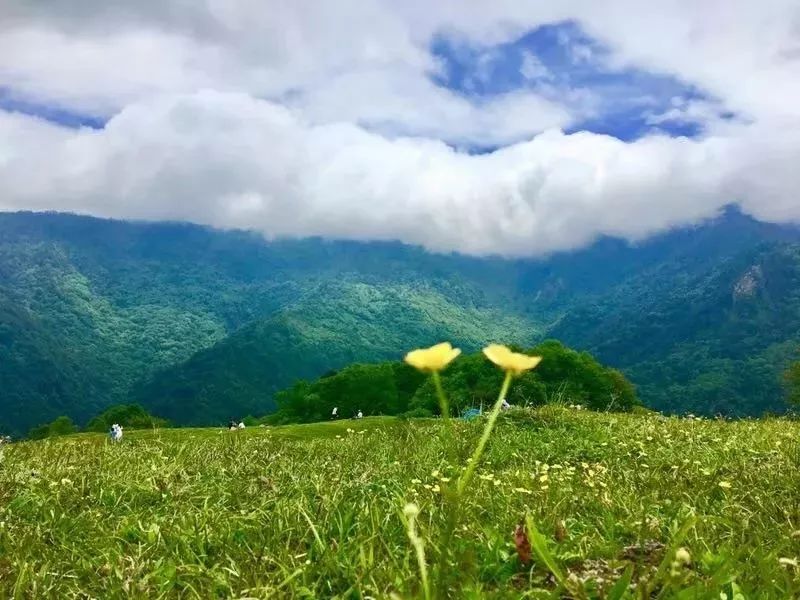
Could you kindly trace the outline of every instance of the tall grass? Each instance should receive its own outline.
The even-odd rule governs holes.
[[[0,598],[110,598],[425,597],[417,552],[409,540],[403,507],[412,502],[419,508],[414,531],[425,547],[427,565],[447,564],[438,576],[429,580],[430,594],[445,597],[542,598],[556,595],[605,598],[686,597],[732,598],[737,589],[748,598],[800,598],[797,559],[800,554],[800,424],[784,420],[726,422],[578,411],[558,406],[502,413],[473,479],[459,506],[459,519],[446,548],[439,547],[449,511],[442,490],[457,480],[483,432],[484,422],[452,422],[453,437],[446,437],[440,420],[406,422],[379,418],[319,425],[248,429],[244,431],[178,430],[127,433],[121,444],[111,446],[104,436],[88,434],[2,447],[0,458]],[[530,560],[521,561],[515,531],[523,533],[531,547]]]

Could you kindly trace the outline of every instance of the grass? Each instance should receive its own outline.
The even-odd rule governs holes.
[[[502,416],[460,506],[459,522],[446,548],[438,548],[446,518],[443,495],[462,469],[447,462],[451,455],[463,466],[482,434],[482,422],[455,422],[455,436],[443,436],[442,422],[375,418],[319,424],[228,431],[197,429],[127,432],[122,443],[112,446],[104,435],[85,434],[0,448],[0,598],[210,598],[419,597],[423,593],[416,549],[410,543],[403,507],[414,501],[420,508],[414,527],[423,544],[434,593],[442,597],[544,598],[553,596],[611,598],[669,597],[732,598],[738,589],[748,598],[800,598],[800,492],[800,423],[780,419],[729,422],[587,412],[552,406],[532,411],[514,410]],[[689,562],[674,560],[679,546],[689,551]]]

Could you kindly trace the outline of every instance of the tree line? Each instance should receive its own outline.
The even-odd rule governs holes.
[[[314,381],[301,380],[276,395],[277,411],[261,418],[248,415],[242,419],[246,425],[305,423],[329,420],[335,407],[339,418],[353,417],[360,411],[370,415],[391,415],[409,418],[435,416],[438,412],[438,401],[431,380],[399,360],[372,364],[354,364],[337,371],[331,371]],[[516,381],[507,399],[511,405],[537,406],[549,403],[579,404],[590,410],[629,411],[641,406],[634,387],[620,371],[603,366],[588,353],[575,351],[554,340],[548,340],[526,352],[544,357],[538,369],[522,376]],[[443,374],[442,383],[456,414],[491,405],[502,375],[479,353],[459,357]],[[83,432],[106,432],[115,422],[127,429],[144,429],[172,427],[168,420],[152,415],[141,404],[123,404],[110,407],[89,421]],[[51,422],[32,428],[27,437],[34,440],[82,431],[69,416],[60,416]],[[800,360],[792,363],[784,375],[786,398],[793,405],[800,406]]]
[[[433,384],[430,379],[402,362],[383,362],[375,364],[354,364],[338,371],[333,371],[314,381],[300,381],[276,395],[278,410],[266,420],[272,424],[321,421],[330,418],[334,406],[341,417],[349,417],[362,411],[366,414],[400,415],[412,417],[434,416],[438,411],[438,402]],[[625,411],[640,405],[634,387],[620,371],[603,366],[588,353],[575,351],[554,340],[548,340],[531,349],[512,348],[516,351],[542,356],[543,360],[537,369],[518,378],[507,400],[511,405],[534,406],[557,402],[582,405],[589,409]],[[443,386],[456,413],[493,404],[503,377],[480,352],[457,358],[442,374]]]

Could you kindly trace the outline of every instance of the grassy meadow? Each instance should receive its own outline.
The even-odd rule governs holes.
[[[413,501],[419,509],[412,528],[420,540],[431,596],[458,598],[799,598],[800,594],[800,423],[781,419],[733,422],[671,418],[647,414],[593,413],[557,405],[531,410],[514,409],[503,414],[460,505],[454,511],[449,492],[482,433],[482,419],[455,422],[451,433],[440,420],[402,420],[378,417],[319,424],[254,428],[233,432],[209,428],[127,432],[123,441],[113,446],[104,434],[86,434],[0,446],[0,598],[413,598],[426,596],[416,547],[411,541],[404,507]]]

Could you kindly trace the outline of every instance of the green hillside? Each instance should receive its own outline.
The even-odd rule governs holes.
[[[552,336],[575,348],[589,350],[605,364],[620,368],[634,382],[645,405],[704,413],[753,414],[784,409],[779,377],[800,342],[798,330],[798,230],[759,223],[731,211],[702,226],[675,231],[635,245],[607,238],[583,250],[534,260],[509,260],[433,254],[397,243],[332,242],[318,239],[266,241],[253,233],[217,231],[192,225],[130,223],[59,214],[0,213],[0,430],[17,434],[65,413],[82,424],[108,405],[138,401],[179,423],[211,423],[241,412],[264,413],[274,406],[273,393],[300,378],[313,378],[352,362],[396,359],[409,348],[447,339],[471,351],[488,341],[529,344]]]
[[[782,395],[782,378],[787,365],[800,352],[800,244],[771,243],[765,244],[695,273],[685,272],[680,278],[663,273],[664,267],[640,275],[568,314],[551,330],[551,334],[575,346],[589,349],[600,358],[624,370],[639,386],[641,395],[652,406],[661,410],[699,413],[754,414],[754,409],[781,412],[785,406]]]
[[[468,349],[475,349],[494,339],[528,344],[539,334],[533,326],[512,312],[477,306],[471,301],[469,290],[452,290],[448,295],[423,283],[415,285],[378,285],[354,282],[339,283],[327,282],[309,290],[305,298],[276,315],[247,325],[210,349],[200,352],[178,367],[161,372],[133,391],[133,400],[152,407],[154,412],[176,422],[195,424],[214,422],[219,423],[248,414],[262,414],[274,408],[273,394],[300,379],[312,378],[354,362],[398,359],[406,348],[428,344],[430,340],[449,339]]]
[[[431,336],[452,337],[473,348],[490,339],[533,340],[537,329],[516,313],[518,307],[503,301],[508,282],[514,282],[515,262],[435,255],[399,244],[365,244],[316,240],[266,242],[256,234],[223,232],[183,224],[136,224],[67,215],[18,213],[0,215],[0,322],[7,333],[0,340],[0,356],[7,355],[0,408],[0,429],[18,434],[64,413],[83,423],[105,406],[143,397],[142,386],[154,376],[157,394],[144,394],[146,405],[162,407],[179,422],[209,422],[229,416],[226,401],[262,414],[274,405],[269,393],[289,384],[297,377],[310,377],[352,361],[393,358],[408,344],[427,343]],[[186,361],[186,375],[157,375]],[[179,398],[185,379],[191,394],[172,406],[168,400]],[[201,352],[220,342],[213,355]],[[50,381],[41,373],[60,373]],[[234,367],[217,364],[222,356]],[[292,354],[296,360],[280,360]]]

